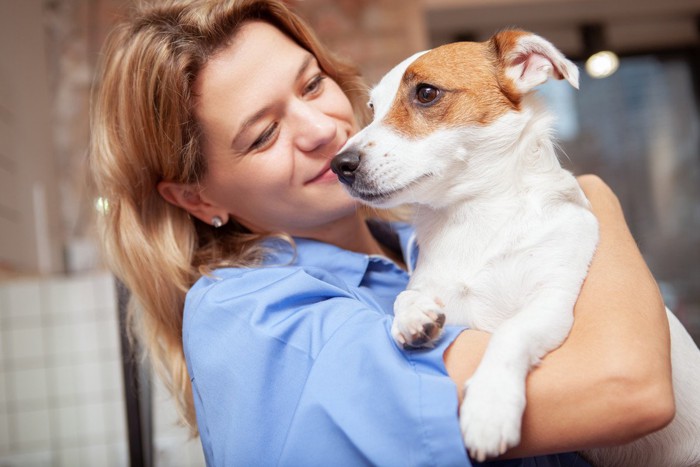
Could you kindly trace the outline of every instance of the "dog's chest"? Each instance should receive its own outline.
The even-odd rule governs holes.
[[[411,283],[417,287],[431,289],[444,302],[448,323],[465,324],[475,328],[491,331],[522,308],[529,298],[530,292],[550,282],[558,272],[552,265],[564,261],[578,249],[589,250],[589,258],[594,248],[596,225],[591,213],[579,205],[567,204],[543,211],[538,203],[522,203],[493,215],[484,215],[484,211],[473,211],[459,222],[444,223],[440,229],[435,226],[417,229],[421,255]],[[571,268],[571,274],[585,275],[585,268]],[[421,221],[430,222],[430,219],[419,219],[419,227]],[[584,237],[591,237],[591,241],[586,241]]]
[[[460,271],[462,275],[474,275],[488,267],[497,266],[503,259],[520,251],[524,246],[537,241],[545,230],[552,227],[551,213],[545,216],[535,203],[523,202],[506,207],[497,205],[474,206],[443,216],[427,213],[419,214],[416,220],[417,230],[417,238],[421,251],[421,261],[416,268],[447,267],[453,271]]]

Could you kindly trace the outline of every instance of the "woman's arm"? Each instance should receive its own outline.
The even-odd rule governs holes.
[[[575,307],[575,322],[568,338],[562,346],[545,357],[539,366],[531,372],[527,382],[527,406],[523,420],[521,444],[507,452],[507,457],[570,451],[597,446],[622,444],[661,428],[671,421],[675,410],[671,380],[669,331],[664,306],[658,289],[626,225],[619,202],[612,192],[597,176],[583,176],[578,179],[600,223],[600,240],[588,274]],[[470,330],[462,333],[444,354],[447,371],[458,386],[461,400],[463,383],[475,370],[488,342],[489,334]]]

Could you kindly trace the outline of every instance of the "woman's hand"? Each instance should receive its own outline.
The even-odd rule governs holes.
[[[527,380],[527,406],[524,414],[521,443],[506,453],[506,457],[513,457],[578,450],[591,447],[623,444],[663,427],[671,421],[675,412],[671,377],[669,332],[664,306],[656,283],[649,271],[627,227],[619,202],[611,189],[597,177],[589,175],[578,179],[600,224],[600,241],[574,310],[575,321],[569,336],[563,345],[546,356],[538,367],[533,370]],[[468,330],[462,333],[445,353],[445,361],[448,372],[459,388],[461,400],[463,384],[476,368],[489,339],[488,333]]]

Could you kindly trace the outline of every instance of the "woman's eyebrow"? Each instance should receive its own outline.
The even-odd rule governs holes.
[[[259,110],[244,120],[239,130],[232,140],[231,147],[235,149],[237,141],[238,141],[246,131],[266,115],[271,109],[273,105],[268,105]],[[299,81],[304,75],[309,67],[316,58],[308,52],[296,74],[294,82]]]
[[[295,80],[296,81],[300,80],[303,76],[315,58],[312,54],[308,53],[306,57],[302,63],[297,73]]]

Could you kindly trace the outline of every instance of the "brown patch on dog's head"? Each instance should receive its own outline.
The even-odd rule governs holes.
[[[408,67],[404,74],[391,109],[383,121],[400,133],[410,137],[420,137],[429,134],[439,128],[450,128],[469,125],[488,125],[509,110],[517,110],[519,106],[519,96],[515,90],[508,87],[509,80],[503,78],[496,47],[489,42],[480,43],[462,42],[444,45],[421,56]],[[420,101],[418,95],[426,86],[437,90],[438,94],[435,100],[424,104]]]
[[[478,125],[488,125],[507,112],[520,110],[523,96],[550,77],[557,79],[567,79],[573,86],[578,87],[578,70],[556,48],[542,38],[521,30],[504,30],[485,42],[461,42],[444,45],[419,56],[404,72],[392,105],[382,121],[399,133],[410,138],[421,138],[439,129]]]

